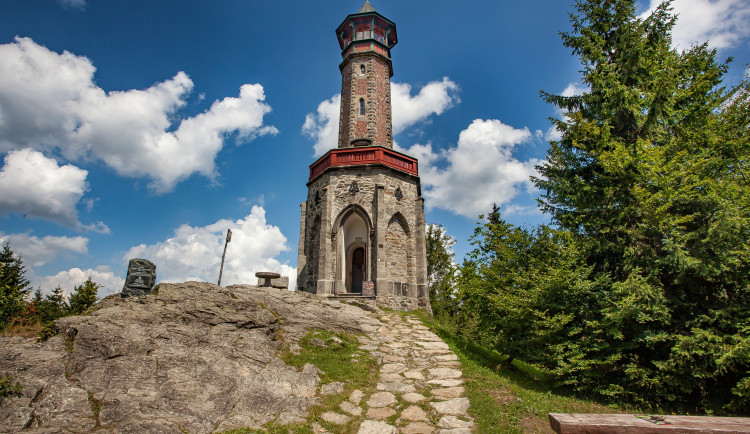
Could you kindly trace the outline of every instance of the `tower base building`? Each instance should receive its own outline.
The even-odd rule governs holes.
[[[330,297],[355,297],[374,298],[377,304],[399,310],[430,309],[426,262],[424,202],[421,191],[417,160],[392,149],[392,134],[390,84],[392,73],[390,50],[397,42],[395,24],[378,14],[367,1],[357,14],[349,15],[337,30],[343,58],[340,68],[342,75],[342,95],[338,148],[329,151],[310,166],[307,200],[301,204],[301,223],[299,249],[297,290]]]

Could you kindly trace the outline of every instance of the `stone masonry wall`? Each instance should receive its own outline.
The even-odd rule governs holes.
[[[414,248],[410,246],[411,240],[408,231],[408,227],[399,214],[395,214],[390,220],[385,235],[385,269],[388,271],[386,275],[390,280],[398,282],[409,282],[411,273],[413,266],[411,262],[413,256],[412,252]]]
[[[305,214],[301,219],[301,232],[300,247],[303,251],[305,261],[303,265],[300,255],[298,262],[298,288],[305,291],[315,293],[318,277],[321,248],[320,244],[322,225],[327,188],[327,177],[323,176],[313,181],[308,187],[308,198],[301,208]]]
[[[342,63],[340,67],[342,75],[342,86],[339,131],[339,147],[350,147],[352,142],[361,139],[369,139],[372,145],[376,145],[392,148],[391,98],[390,87],[390,77],[392,72],[390,60],[374,53],[365,53],[348,56]],[[365,100],[365,115],[360,115],[360,99]],[[365,65],[365,74],[361,73],[361,65]]]
[[[430,305],[426,288],[426,261],[424,249],[424,224],[423,203],[419,193],[419,178],[383,166],[358,166],[330,170],[308,184],[308,199],[305,204],[305,244],[306,271],[299,275],[300,287],[306,291],[323,295],[343,292],[343,283],[336,274],[337,264],[337,218],[349,207],[356,206],[363,210],[372,226],[370,239],[366,240],[369,252],[366,278],[375,281],[378,303],[402,310],[409,310]]]

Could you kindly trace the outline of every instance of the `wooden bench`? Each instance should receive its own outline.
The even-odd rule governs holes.
[[[551,427],[558,434],[579,434],[630,433],[663,434],[667,432],[708,433],[750,433],[750,418],[738,417],[725,417],[703,416],[608,414],[572,414],[550,413],[548,415]]]

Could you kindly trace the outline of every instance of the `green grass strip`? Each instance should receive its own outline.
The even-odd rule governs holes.
[[[476,426],[475,433],[510,433],[551,432],[547,416],[548,413],[609,413],[618,412],[617,407],[609,407],[593,402],[569,396],[564,396],[553,392],[547,374],[517,359],[508,365],[506,356],[461,339],[444,329],[430,316],[425,312],[415,313],[424,324],[441,337],[458,356],[463,370],[465,393],[470,402],[470,414],[474,417]]]

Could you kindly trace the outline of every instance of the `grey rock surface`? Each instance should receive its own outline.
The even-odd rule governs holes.
[[[361,424],[357,434],[394,434],[398,433],[398,429],[384,422],[371,420],[366,420]]]
[[[342,392],[344,389],[344,384],[340,382],[334,382],[326,384],[321,386],[321,394],[326,395],[335,395]]]
[[[28,338],[0,337],[0,375],[8,375],[23,385],[23,397],[2,400],[0,404],[0,432],[154,432],[197,433],[229,430],[241,427],[257,427],[270,421],[289,423],[304,420],[311,406],[318,402],[319,370],[308,364],[300,371],[285,364],[277,355],[285,344],[293,349],[310,328],[357,333],[378,323],[357,307],[339,303],[322,303],[315,297],[279,289],[239,285],[223,288],[207,283],[189,282],[180,284],[161,284],[158,293],[140,297],[122,298],[118,295],[105,298],[90,315],[63,318],[53,323],[58,334],[42,344]]]
[[[337,425],[343,425],[347,423],[351,418],[348,416],[338,413],[329,411],[322,414],[321,417],[324,421]]]
[[[438,412],[442,414],[458,416],[465,415],[468,409],[470,404],[468,399],[464,397],[460,398],[456,398],[445,401],[439,402],[431,402],[430,405],[435,408]]]
[[[471,421],[465,421],[454,416],[446,415],[438,421],[438,426],[444,428],[473,428],[475,424]]]
[[[372,395],[370,399],[367,401],[367,405],[371,408],[376,408],[388,406],[396,403],[396,398],[392,393],[388,392],[379,392]]]

